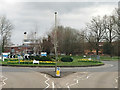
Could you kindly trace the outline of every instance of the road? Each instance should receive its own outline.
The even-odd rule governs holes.
[[[117,88],[118,86],[118,62],[116,61],[104,61],[105,65],[101,66],[93,67],[70,67],[62,68],[61,66],[61,71],[64,72],[75,72],[61,78],[54,78],[46,74],[40,72],[43,72],[54,71],[54,68],[49,68],[31,67],[2,67],[1,74],[1,87],[6,88],[42,88],[45,90],[47,90],[47,88],[52,88],[53,90],[56,88],[66,88],[69,90],[72,88]]]

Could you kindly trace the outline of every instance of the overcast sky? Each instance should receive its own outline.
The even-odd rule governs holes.
[[[114,9],[117,8],[117,1],[119,0],[113,0],[110,2],[105,1],[103,2],[96,2],[95,0],[90,2],[87,1],[89,0],[85,0],[85,2],[70,2],[70,0],[69,0],[66,2],[38,2],[38,0],[36,0],[33,2],[29,2],[26,0],[26,2],[14,2],[14,0],[8,2],[8,0],[6,0],[6,2],[4,1],[0,3],[0,16],[1,16],[5,15],[12,23],[14,25],[14,29],[12,33],[12,42],[15,44],[22,44],[22,41],[24,37],[24,32],[28,32],[29,33],[32,31],[34,31],[36,26],[37,26],[37,30],[40,36],[42,37],[46,35],[46,32],[49,32],[54,25],[54,12],[57,11],[58,13],[58,17],[59,25],[67,26],[80,30],[85,27],[85,24],[88,23],[93,16],[98,16],[98,15],[102,16],[106,14],[109,15],[111,15],[112,14]]]

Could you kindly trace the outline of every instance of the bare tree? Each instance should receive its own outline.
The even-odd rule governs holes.
[[[88,35],[86,35],[87,42],[88,41],[91,45],[91,46],[95,48],[96,52],[97,56],[98,55],[99,49],[99,41],[100,43],[103,39],[104,34],[105,32],[103,20],[104,19],[100,18],[100,16],[96,16],[98,17],[93,17],[91,21],[87,26],[86,30],[87,30]]]
[[[106,16],[106,24],[104,28],[106,32],[105,31],[105,36],[104,37],[107,42],[109,42],[110,49],[111,48],[113,48],[112,42],[114,41],[117,36],[116,34],[117,28],[114,22],[114,16]],[[112,58],[113,49],[111,49],[110,51],[110,55]]]
[[[57,48],[59,53],[64,53],[68,55],[71,54],[80,54],[84,52],[83,43],[83,38],[84,34],[83,36],[82,33],[77,30],[70,27],[68,27],[58,26],[56,30],[57,32],[57,43],[58,47]],[[50,34],[54,41],[54,28],[51,33],[52,34]]]
[[[41,47],[42,47],[42,51],[47,52],[48,56],[51,52],[53,47],[52,40],[50,35],[49,34],[47,38],[44,37],[42,40]]]
[[[0,18],[0,33],[2,40],[2,44],[1,42],[2,46],[2,52],[4,52],[5,45],[6,47],[9,43],[11,35],[11,32],[13,28],[13,26],[9,20],[4,16],[3,16],[1,17]]]
[[[114,10],[114,13],[112,17],[113,21],[116,31],[117,36],[120,40],[120,6]]]
[[[90,50],[91,53],[93,49],[94,50],[96,45],[95,44],[95,37],[92,32],[87,32],[86,30],[85,37],[86,41],[87,39],[85,46],[86,44],[86,50]]]
[[[113,15],[114,26],[116,27],[115,30],[116,28],[115,32],[116,31],[117,40],[115,41],[117,41],[115,46],[113,47],[117,47],[115,49],[117,50],[114,50],[114,53],[117,53],[118,56],[120,56],[120,1],[118,4],[118,8],[115,9],[115,11]]]

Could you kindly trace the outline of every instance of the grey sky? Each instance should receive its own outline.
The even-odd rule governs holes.
[[[16,44],[22,44],[23,36],[23,34],[25,31],[29,33],[35,30],[35,27],[37,24],[39,36],[41,36],[41,37],[46,35],[45,33],[51,30],[51,26],[52,28],[54,25],[54,12],[57,11],[58,13],[58,17],[59,25],[68,26],[79,30],[85,27],[85,24],[90,21],[91,17],[99,15],[102,16],[106,14],[108,15],[112,14],[113,10],[117,7],[117,2],[89,2],[85,1],[87,2],[10,2],[2,2],[0,5],[0,16],[2,15],[6,15],[7,18],[13,23],[14,27],[14,29],[12,35],[12,42]]]

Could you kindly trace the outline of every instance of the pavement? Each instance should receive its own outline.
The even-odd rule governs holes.
[[[49,88],[53,89],[51,90],[56,90],[56,88],[67,88],[65,89],[70,90],[73,88],[117,88],[118,86],[118,77],[119,79],[118,72],[118,62],[116,61],[104,61],[105,65],[101,66],[93,67],[61,67],[60,69],[62,73],[61,72],[62,77],[60,78],[56,78],[52,77],[52,74],[54,74],[54,68],[50,68],[36,67],[9,67],[3,66],[0,74],[1,85],[0,88],[2,87],[3,88],[42,88],[45,90],[46,90]]]

